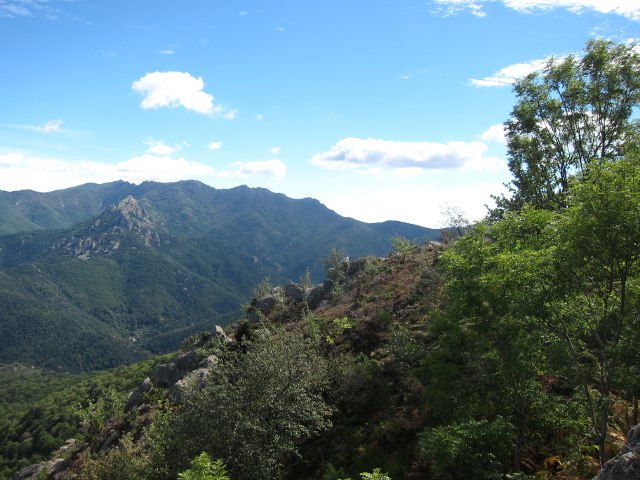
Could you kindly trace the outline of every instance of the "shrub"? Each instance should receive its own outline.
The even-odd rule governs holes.
[[[435,480],[450,480],[472,478],[476,480],[494,480],[502,478],[501,473],[505,469],[513,452],[514,428],[505,418],[497,417],[494,421],[480,420],[468,420],[424,431],[419,437],[419,445],[423,457],[431,463],[431,467]]]

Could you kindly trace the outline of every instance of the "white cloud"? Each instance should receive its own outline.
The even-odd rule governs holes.
[[[539,59],[528,62],[514,64],[503,68],[499,70],[492,75],[481,79],[471,79],[470,81],[472,85],[479,87],[503,87],[512,85],[517,80],[524,77],[529,74],[544,69],[549,61],[549,57],[544,59]]]
[[[57,133],[62,131],[61,125],[63,124],[63,120],[52,120],[39,127],[36,127],[36,131],[45,134]]]
[[[226,111],[223,115],[223,118],[230,120],[234,120],[237,117],[238,111],[237,109],[232,109],[234,110],[230,110]]]
[[[145,109],[156,109],[162,107],[174,108],[181,106],[186,109],[205,114],[221,113],[221,107],[214,107],[213,96],[203,91],[204,83],[202,77],[195,78],[190,73],[173,71],[162,72],[157,71],[152,73],[148,73],[132,84],[133,90],[145,96],[140,105]]]
[[[189,161],[183,158],[174,159],[168,156],[155,155],[151,153],[146,153],[115,165],[114,169],[120,179],[135,183],[139,183],[146,180],[151,180],[164,182],[175,181],[183,179],[190,179],[208,175],[214,172],[213,168],[197,162]]]
[[[214,141],[216,142],[211,142],[208,144],[208,148],[213,151],[216,151],[222,148],[223,143],[220,141]]]
[[[520,12],[527,13],[537,10],[550,10],[560,8],[565,9],[575,14],[579,14],[590,10],[605,14],[616,14],[634,20],[640,20],[640,4],[635,0],[434,0],[435,3],[441,6],[439,12],[445,15],[453,15],[463,11],[469,11],[476,16],[484,16],[485,12],[481,8],[490,3],[501,3],[507,7]]]
[[[274,160],[260,161],[236,162],[231,164],[234,170],[227,172],[221,172],[219,175],[223,177],[233,176],[238,177],[244,177],[261,175],[262,176],[269,176],[278,178],[282,178],[286,175],[287,169],[286,165],[281,160],[275,159]]]
[[[0,154],[0,168],[7,167],[13,167],[21,165],[25,159],[25,155],[15,152],[10,152],[5,154]]]
[[[489,142],[493,142],[501,144],[506,144],[505,129],[504,124],[497,124],[493,125],[481,134],[480,138],[484,141]]]
[[[155,141],[151,138],[146,141],[148,148],[147,152],[153,155],[166,156],[170,155],[180,150],[181,146],[170,146],[166,144],[162,141]]]
[[[249,12],[244,10],[239,12],[239,16],[248,16],[249,14]]]
[[[209,166],[182,158],[173,158],[168,154],[158,154],[160,142],[156,142],[143,154],[115,164],[87,161],[75,161],[64,159],[46,157],[13,151],[0,154],[0,189],[11,191],[23,189],[31,189],[39,191],[49,191],[70,187],[89,182],[103,183],[118,180],[123,180],[135,183],[150,180],[165,182],[207,177],[214,173],[214,169]]]
[[[261,114],[256,114],[255,116],[255,120],[258,121],[262,121],[264,118],[265,117]]]
[[[176,54],[176,51],[172,49],[166,49],[158,51],[159,54],[164,55],[172,55]]]
[[[274,155],[279,155],[280,153],[280,147],[274,147],[270,149],[270,153]]]
[[[390,169],[401,174],[409,172],[413,177],[418,170],[476,169],[480,168],[501,169],[505,168],[503,160],[484,156],[488,145],[478,141],[470,142],[455,141],[446,143],[430,142],[404,142],[375,139],[365,139],[349,137],[338,142],[329,151],[314,155],[310,160],[310,164],[329,170],[346,170],[353,169],[362,171],[372,168]]]

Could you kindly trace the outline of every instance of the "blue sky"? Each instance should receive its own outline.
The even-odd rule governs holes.
[[[542,66],[551,55],[579,54],[589,38],[605,38],[623,42],[640,40],[640,0],[308,0],[302,1],[260,0],[0,0],[0,189],[49,191],[89,182],[197,179],[219,189],[243,184],[271,189],[294,198],[314,197],[341,214],[369,222],[393,219],[428,226],[440,226],[446,206],[459,208],[471,219],[482,217],[491,194],[499,194],[510,177],[501,126],[513,106],[512,80]]]

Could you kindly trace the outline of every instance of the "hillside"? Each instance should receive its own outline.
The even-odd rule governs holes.
[[[0,306],[4,315],[0,327],[0,362],[20,362],[63,371],[78,371],[111,367],[175,349],[186,336],[217,323],[224,324],[238,317],[240,306],[257,283],[267,276],[277,283],[300,279],[308,269],[315,281],[322,279],[321,260],[333,246],[353,257],[386,254],[390,249],[390,236],[409,233],[414,240],[434,238],[440,232],[402,223],[369,224],[342,217],[312,199],[295,200],[261,189],[242,187],[220,191],[195,181],[168,184],[149,182],[137,185],[120,182],[102,185],[87,185],[45,194],[33,192],[1,192],[0,210],[9,219],[1,226],[21,232],[0,236]]]
[[[330,381],[337,390],[331,395],[332,401],[339,402],[341,413],[334,412],[333,426],[322,438],[308,442],[304,448],[304,460],[291,465],[288,478],[317,478],[318,456],[329,455],[336,467],[343,468],[348,462],[354,470],[370,468],[372,459],[383,453],[390,456],[385,446],[374,441],[364,450],[357,453],[358,437],[372,439],[381,434],[385,435],[408,422],[413,425],[407,431],[404,426],[394,434],[398,458],[390,457],[384,462],[385,469],[401,460],[415,440],[415,431],[424,424],[425,418],[414,417],[413,408],[418,406],[420,395],[396,357],[409,348],[403,341],[411,331],[420,337],[424,331],[422,316],[433,307],[439,290],[439,280],[434,277],[433,262],[437,257],[439,247],[425,246],[408,255],[397,255],[386,258],[369,256],[349,263],[342,263],[336,280],[307,288],[303,302],[297,295],[297,287],[276,287],[264,296],[247,303],[246,316],[250,319],[257,313],[261,320],[241,320],[228,327],[226,336],[217,328],[217,334],[201,334],[185,341],[182,352],[150,374],[153,388],[144,387],[142,398],[126,410],[131,413],[124,416],[121,410],[130,391],[119,387],[120,396],[111,421],[103,421],[103,428],[84,437],[88,444],[77,444],[69,459],[83,457],[80,463],[67,463],[61,479],[86,462],[93,446],[105,450],[123,440],[131,432],[135,438],[157,413],[155,402],[162,398],[175,398],[180,389],[175,382],[179,377],[187,377],[203,358],[212,353],[224,358],[220,347],[225,344],[233,353],[242,342],[254,338],[265,324],[275,333],[283,326],[292,331],[303,333],[328,356],[336,361]],[[7,436],[14,439],[23,431],[33,431],[42,422],[30,410],[7,431]],[[80,382],[83,377],[67,377],[67,382],[58,389],[68,395],[69,383]],[[279,362],[274,358],[267,358],[271,368],[278,368]],[[122,378],[132,378],[128,370],[120,369]],[[56,438],[52,445],[60,446],[65,438]],[[101,386],[100,395],[104,395],[109,384]],[[264,298],[275,298],[275,303],[265,302]],[[260,376],[267,376],[266,370],[260,370]],[[292,337],[285,344],[296,344]],[[327,284],[340,287],[327,289]],[[25,383],[23,372],[19,381]],[[234,410],[232,403],[224,403]],[[134,372],[147,367],[137,367]]]
[[[231,479],[298,478],[332,480],[358,477],[360,472],[384,471],[392,480],[509,478],[527,480],[536,478],[588,480],[599,468],[589,443],[585,418],[578,413],[583,400],[568,377],[563,384],[547,370],[532,379],[540,396],[540,410],[533,411],[519,473],[510,473],[514,434],[507,405],[497,398],[508,391],[481,334],[442,330],[442,310],[446,304],[446,279],[438,265],[445,254],[441,244],[429,244],[387,257],[369,257],[340,263],[338,269],[327,273],[333,279],[312,287],[294,283],[265,290],[246,305],[246,320],[187,339],[178,353],[165,359],[131,394],[122,392],[116,401],[105,395],[92,415],[99,427],[84,436],[84,442],[68,442],[55,458],[24,470],[20,479],[35,478],[41,470],[57,472],[57,479],[119,478],[168,480],[188,468],[191,460],[204,451],[225,461]],[[624,448],[624,433],[629,426],[624,399],[615,397],[609,456]],[[24,418],[20,428],[28,428],[35,420]]]

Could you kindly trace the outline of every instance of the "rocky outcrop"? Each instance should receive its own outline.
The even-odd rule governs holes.
[[[161,388],[169,389],[168,397],[175,402],[179,402],[182,393],[185,389],[194,385],[204,385],[205,380],[212,372],[218,363],[218,359],[215,355],[211,355],[201,360],[197,350],[210,339],[210,335],[203,335],[200,341],[194,345],[191,349],[174,357],[169,363],[158,365],[154,371],[154,386]],[[233,339],[228,336],[222,327],[215,325],[215,339],[220,342],[227,344],[232,343]],[[146,387],[144,381],[132,395],[127,405],[134,402],[133,397],[136,391]]]
[[[329,297],[335,286],[335,282],[331,280],[326,280],[322,284],[309,288],[306,293],[307,303],[310,309],[314,310],[322,305],[322,302],[326,301]]]
[[[327,280],[321,284],[305,288],[303,285],[292,282],[281,287],[276,287],[268,294],[257,298],[253,298],[246,312],[246,316],[247,320],[255,322],[263,318],[268,318],[273,321],[283,321],[297,318],[304,312],[315,309],[323,305],[329,298],[334,290],[335,282],[331,280]]]
[[[68,467],[76,458],[78,454],[86,448],[86,444],[76,439],[68,439],[62,447],[55,452],[50,460],[29,466],[24,468],[15,474],[13,480],[35,480],[41,478],[56,478],[58,474]]]
[[[630,429],[627,436],[625,448],[620,455],[608,461],[596,477],[593,480],[640,480],[640,424]]]
[[[90,225],[74,236],[63,239],[53,246],[54,250],[58,249],[71,256],[85,260],[96,254],[109,255],[120,249],[123,242],[126,238],[140,246],[148,247],[160,245],[160,238],[150,214],[140,204],[133,196],[129,195],[116,205],[112,205]]]
[[[143,397],[144,393],[150,391],[153,385],[149,377],[146,377],[136,389],[131,393],[127,402],[124,408],[125,413],[132,411],[134,408],[138,406]]]
[[[173,358],[171,362],[167,364],[162,364],[157,366],[154,371],[155,381],[155,386],[162,388],[170,388],[179,380],[187,374],[197,368],[199,362],[197,357],[197,353],[194,349]]]

